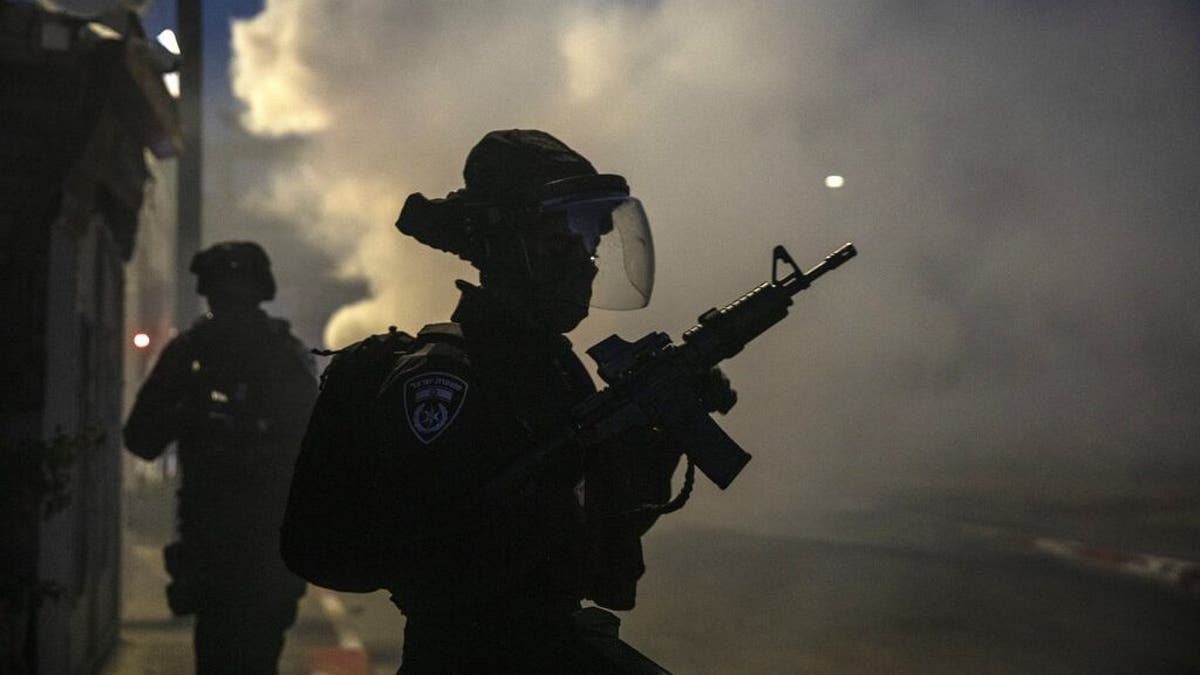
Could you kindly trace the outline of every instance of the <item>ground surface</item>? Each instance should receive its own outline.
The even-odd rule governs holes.
[[[1131,574],[1128,553],[1151,553],[1180,561],[1200,559],[1200,510],[1194,498],[1126,495],[1101,499],[1069,494],[1048,502],[983,498],[980,492],[926,491],[812,514],[797,536],[782,537],[664,524],[646,539],[647,574],[641,584],[638,610],[622,614],[622,636],[675,673],[1200,673],[1200,593],[1173,587],[1170,574]],[[166,579],[157,553],[170,531],[149,515],[164,511],[144,505],[128,509],[134,520],[126,533],[123,640],[104,674],[190,673],[190,623],[169,618],[161,591]],[[314,654],[326,650],[361,650],[368,656],[372,673],[394,673],[401,655],[403,619],[384,594],[334,594],[309,588],[298,623],[289,634],[281,673],[314,673]],[[1095,560],[1071,554],[1080,542],[1101,547]]]

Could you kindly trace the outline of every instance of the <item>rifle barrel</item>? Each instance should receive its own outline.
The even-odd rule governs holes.
[[[825,259],[803,275],[806,282],[810,283],[824,274],[833,270],[857,255],[857,251],[853,243],[847,243],[829,255]]]

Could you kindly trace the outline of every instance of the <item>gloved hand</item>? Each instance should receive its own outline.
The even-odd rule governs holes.
[[[731,386],[730,380],[719,367],[714,367],[696,378],[695,385],[701,400],[708,412],[717,412],[725,415],[737,402],[737,393]]]

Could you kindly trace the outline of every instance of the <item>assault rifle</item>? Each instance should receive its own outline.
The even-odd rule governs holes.
[[[801,271],[783,246],[773,248],[772,278],[720,309],[712,308],[700,315],[697,324],[683,333],[681,344],[674,344],[666,333],[653,332],[632,343],[613,334],[587,350],[607,386],[572,409],[572,429],[514,464],[491,485],[488,494],[502,493],[521,480],[556,451],[572,442],[589,448],[635,428],[654,426],[664,429],[700,470],[722,490],[730,485],[751,457],[715,423],[701,401],[697,386],[698,378],[723,361],[739,353],[749,342],[786,317],[794,295],[809,287],[812,282],[856,255],[854,244],[846,243],[806,273]],[[783,264],[791,269],[786,276],[779,277]]]

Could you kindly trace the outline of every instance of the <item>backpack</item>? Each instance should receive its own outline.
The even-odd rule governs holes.
[[[283,524],[281,550],[285,562],[292,571],[317,585],[342,591],[369,592],[388,585],[402,564],[398,562],[408,548],[405,535],[416,532],[422,517],[417,486],[406,485],[404,467],[399,465],[384,419],[394,413],[381,407],[387,402],[381,397],[394,373],[431,359],[445,361],[465,360],[459,326],[447,323],[427,325],[415,338],[392,328],[388,333],[375,335],[336,352],[321,378],[321,389],[298,456]]]

